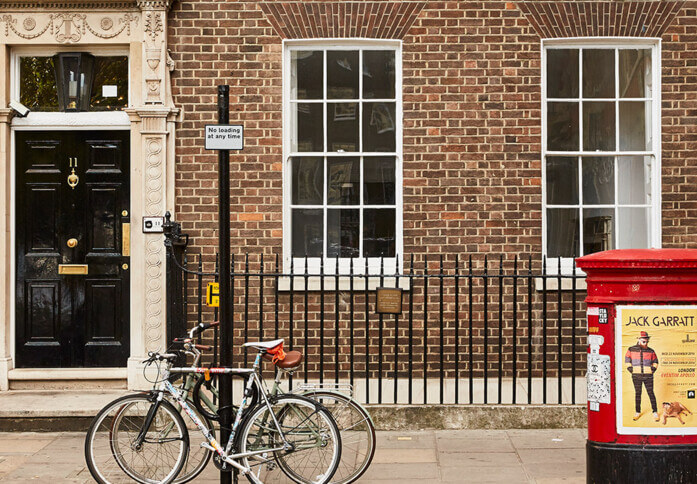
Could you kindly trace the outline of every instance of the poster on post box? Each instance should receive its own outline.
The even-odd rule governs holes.
[[[697,400],[694,395],[697,390],[697,306],[618,306],[616,324],[616,409],[618,434],[663,435],[697,434]]]

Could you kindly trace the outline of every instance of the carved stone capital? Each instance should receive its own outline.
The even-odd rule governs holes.
[[[6,124],[10,123],[15,114],[14,110],[10,108],[0,108],[0,123]]]

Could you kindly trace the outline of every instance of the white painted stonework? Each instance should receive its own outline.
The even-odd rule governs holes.
[[[71,0],[50,2],[18,0],[0,3],[0,138],[0,169],[3,181],[0,185],[0,235],[0,276],[0,390],[8,390],[14,355],[14,251],[13,170],[12,134],[16,129],[90,126],[101,127],[129,126],[131,133],[131,222],[138,227],[143,216],[162,216],[166,210],[174,211],[174,148],[175,126],[182,113],[173,105],[169,75],[175,66],[167,54],[167,14],[172,1]],[[14,118],[8,106],[16,81],[12,75],[13,52],[35,45],[48,46],[57,51],[96,50],[112,47],[127,50],[129,58],[130,88],[129,107],[122,112],[108,113],[33,113],[26,118]],[[166,310],[165,305],[165,253],[162,234],[146,234],[134,229],[131,240],[131,260],[130,355],[127,371],[129,388],[147,388],[152,385],[142,380],[142,361],[149,350],[165,349]]]

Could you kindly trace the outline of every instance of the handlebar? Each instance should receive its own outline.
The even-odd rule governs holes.
[[[148,363],[156,361],[162,361],[169,360],[173,361],[177,359],[179,355],[172,353],[159,353],[150,351],[148,354],[148,358],[141,363]]]
[[[213,349],[213,347],[209,345],[195,344],[193,343],[191,338],[175,338],[172,342],[179,343],[188,344],[192,347],[202,351],[209,351]]]
[[[196,326],[190,330],[189,334],[190,338],[192,338],[196,335],[206,330],[219,325],[219,321],[215,321],[211,323],[201,323]]]

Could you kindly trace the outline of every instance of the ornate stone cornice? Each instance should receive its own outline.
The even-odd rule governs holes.
[[[137,0],[74,0],[54,1],[24,0],[0,0],[0,10],[4,11],[33,9],[38,10],[136,10],[139,8]]]
[[[117,17],[107,13],[88,15],[83,13],[61,12],[40,15],[38,21],[33,15],[13,14],[8,13],[0,15],[0,32],[6,37],[15,35],[20,38],[26,40],[38,39],[43,36],[53,37],[56,42],[65,44],[78,43],[88,34],[102,40],[114,39],[120,36],[130,37],[133,31],[138,24],[140,13],[136,12],[127,12]]]
[[[138,7],[142,10],[169,10],[171,6],[175,0],[137,0]]]

